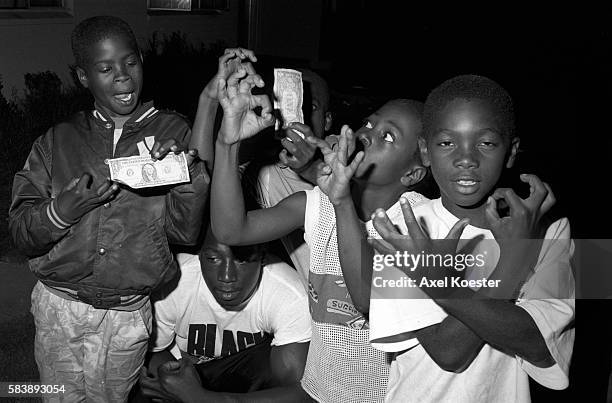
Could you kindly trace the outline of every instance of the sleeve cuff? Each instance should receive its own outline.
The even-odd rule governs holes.
[[[46,212],[47,216],[52,224],[60,230],[64,230],[68,228],[73,225],[77,221],[71,222],[60,216],[58,212],[55,198],[47,205]]]

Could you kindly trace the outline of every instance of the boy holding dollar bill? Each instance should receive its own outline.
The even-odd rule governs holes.
[[[168,282],[177,274],[177,265],[167,244],[192,244],[197,242],[209,180],[201,163],[195,160],[196,152],[189,151],[186,160],[190,182],[172,187],[150,187],[144,191],[110,182],[108,160],[117,157],[146,156],[145,160],[166,160],[169,153],[174,157],[189,140],[190,130],[185,120],[175,114],[157,110],[151,103],[141,103],[140,96],[143,81],[141,56],[135,37],[127,23],[115,17],[93,17],[81,22],[71,34],[79,81],[92,92],[95,102],[93,111],[83,111],[56,125],[36,140],[23,170],[15,175],[9,226],[16,245],[30,258],[29,265],[39,280],[32,293],[32,312],[36,323],[35,355],[42,383],[64,385],[66,401],[125,401],[143,363],[151,328],[151,291]],[[141,165],[125,172],[141,175]]]
[[[239,143],[274,123],[269,99],[265,96],[253,96],[248,89],[230,80],[221,82],[220,102],[224,110],[224,117],[216,144],[215,161],[211,193],[212,225],[215,235],[221,242],[232,245],[259,243],[278,238],[303,227],[310,250],[310,264],[307,281],[309,290],[313,332],[304,375],[301,385],[310,397],[323,402],[382,401],[385,395],[388,375],[388,366],[386,354],[370,346],[367,320],[356,308],[347,290],[339,260],[332,192],[325,177],[330,171],[323,168],[317,181],[319,186],[312,190],[296,192],[270,208],[246,212],[244,205],[236,167]],[[424,177],[425,171],[419,160],[417,141],[421,126],[421,109],[417,102],[398,100],[388,103],[376,112],[358,135],[366,151],[359,152],[353,161],[361,167],[355,176],[352,198],[359,210],[360,217],[366,222],[375,208],[382,205],[388,208],[399,210],[398,198],[402,195],[414,203],[423,199],[420,194],[406,191]],[[353,134],[345,127],[338,147],[346,152],[347,137]],[[308,140],[321,147],[329,157],[335,153],[319,140]],[[258,116],[253,109],[262,106],[262,112]]]

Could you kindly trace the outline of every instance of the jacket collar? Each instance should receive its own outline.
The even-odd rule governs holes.
[[[159,112],[153,105],[153,100],[143,104],[134,111],[131,116],[125,124],[132,124],[137,125],[147,121]],[[100,107],[99,109],[95,103],[92,113],[95,121],[99,124],[105,126],[109,123],[113,124],[112,118],[105,113]]]

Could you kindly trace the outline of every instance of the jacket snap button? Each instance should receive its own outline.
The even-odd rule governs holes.
[[[109,208],[110,207],[110,203],[106,202],[108,203],[106,203],[103,205],[105,208]]]
[[[99,251],[98,251],[100,255],[104,255],[106,252],[107,251],[103,248],[100,248]]]
[[[112,125],[111,123],[107,123],[103,126],[105,126],[105,128],[109,129],[113,126]]]
[[[99,293],[96,293],[96,297],[101,298],[102,297],[102,293],[101,292],[97,292]]]

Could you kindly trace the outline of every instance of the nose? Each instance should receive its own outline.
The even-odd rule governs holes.
[[[227,259],[222,267],[218,273],[218,279],[220,282],[229,283],[235,282],[237,280],[236,271],[236,267],[234,261],[231,259]]]
[[[460,147],[454,152],[456,153],[455,160],[455,166],[465,169],[477,168],[479,165],[479,161],[476,155],[477,151],[471,147]]]
[[[116,72],[117,72],[115,76],[114,81],[119,82],[123,82],[128,80],[131,78],[125,65],[119,65],[116,70]]]
[[[357,133],[357,138],[363,146],[365,148],[369,147],[372,143],[372,141],[369,135],[370,131],[371,130],[362,130]]]

